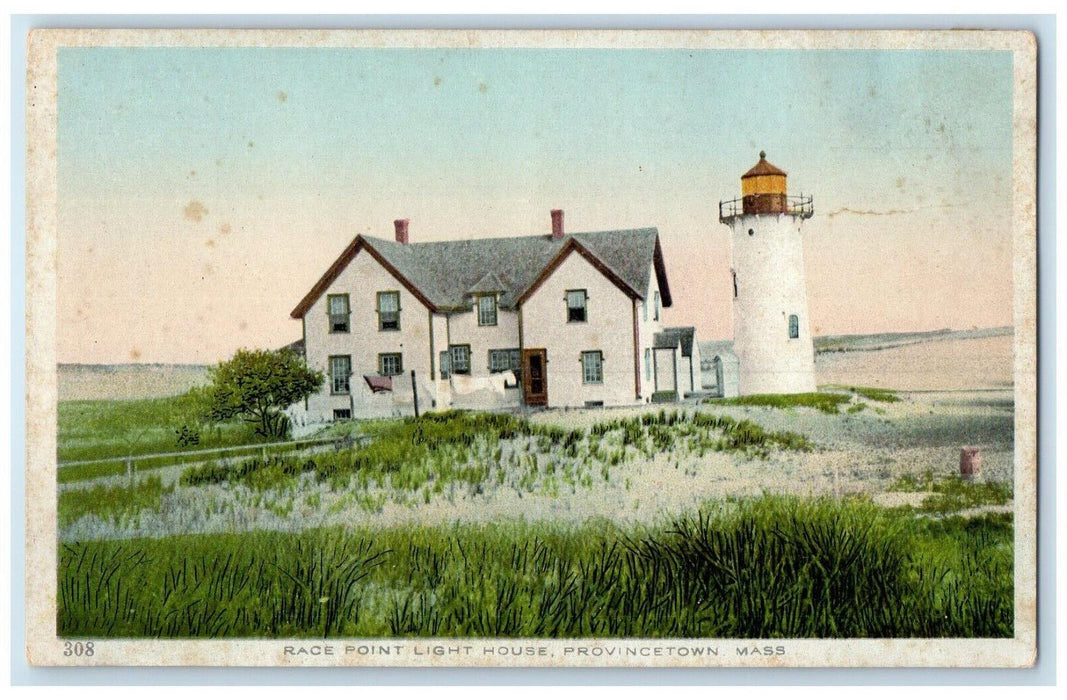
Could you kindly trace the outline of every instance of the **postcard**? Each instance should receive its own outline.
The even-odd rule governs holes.
[[[32,30],[27,81],[27,657],[36,666],[1023,667],[1034,664],[1036,647],[1036,43],[1031,33],[1009,31],[522,31]]]

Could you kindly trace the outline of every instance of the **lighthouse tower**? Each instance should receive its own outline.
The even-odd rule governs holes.
[[[739,394],[798,393],[815,391],[813,345],[809,321],[800,224],[813,214],[812,197],[789,197],[786,186],[786,173],[766,160],[766,154],[761,151],[759,162],[741,177],[741,198],[720,203],[720,222],[729,225],[732,230],[734,351],[739,361]]]

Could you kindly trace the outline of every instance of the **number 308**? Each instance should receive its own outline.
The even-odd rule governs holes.
[[[82,642],[76,642],[66,641],[64,644],[64,650],[63,654],[68,657],[73,656],[79,657],[84,656],[90,657],[94,655],[94,644],[92,641]]]

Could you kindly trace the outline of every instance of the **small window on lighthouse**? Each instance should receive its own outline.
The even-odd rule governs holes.
[[[799,338],[799,320],[797,315],[794,314],[789,316],[789,339],[795,339]]]
[[[733,295],[735,299],[738,297],[738,285],[736,271],[732,269],[731,271],[733,287]]]

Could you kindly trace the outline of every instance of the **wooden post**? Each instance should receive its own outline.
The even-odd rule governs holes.
[[[133,459],[128,457],[125,461],[126,470],[128,477],[129,485],[132,486],[134,485],[134,478]]]
[[[962,478],[969,481],[973,480],[981,474],[981,453],[978,447],[965,447],[961,449],[959,471]]]
[[[678,369],[677,365],[678,361],[678,350],[672,350],[672,363],[673,379],[676,401],[681,395],[678,386]]]
[[[416,377],[415,370],[412,369],[410,373],[413,393],[414,414],[417,419],[419,416],[418,397],[417,390]]]

